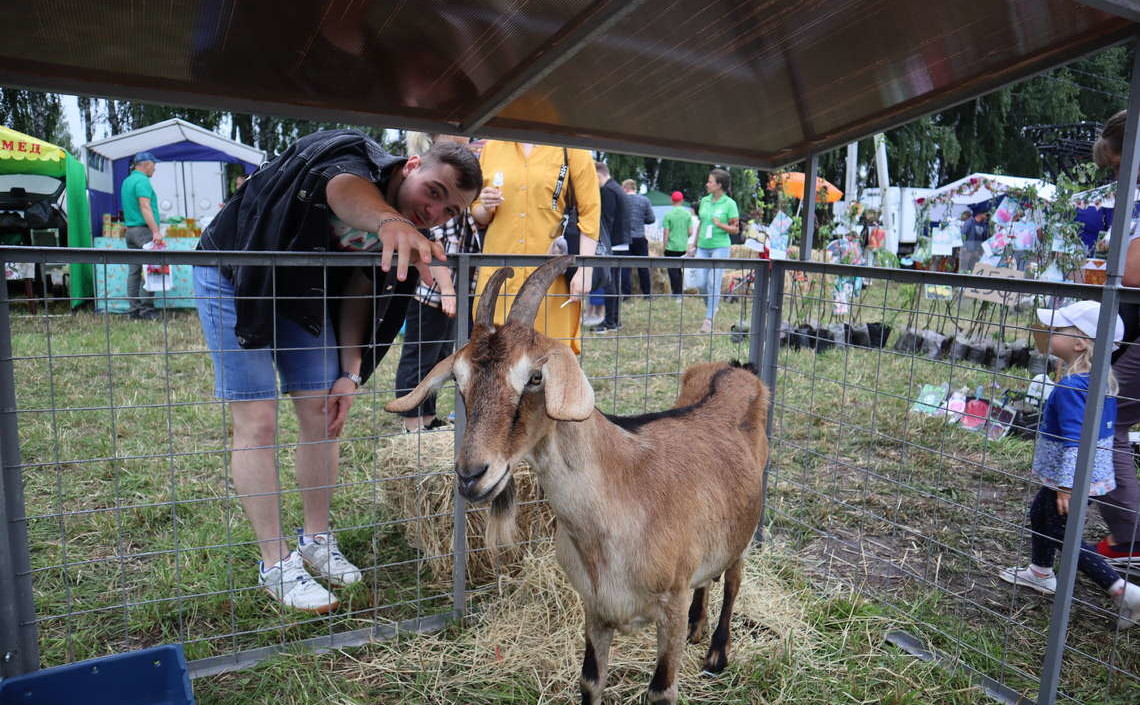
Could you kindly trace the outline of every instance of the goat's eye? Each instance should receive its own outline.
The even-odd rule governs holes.
[[[528,387],[536,387],[541,385],[543,379],[542,370],[536,370],[532,372],[528,381]]]

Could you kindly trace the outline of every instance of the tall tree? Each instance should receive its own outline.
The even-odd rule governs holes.
[[[78,99],[78,104],[81,120],[83,124],[85,143],[91,142],[94,138],[95,116],[96,100],[86,96],[80,96]]]
[[[0,123],[13,129],[62,147],[70,151],[74,151],[70,134],[63,111],[60,97],[56,94],[0,87]]]
[[[1126,105],[1131,57],[1131,48],[1115,47],[1105,51],[900,127],[886,133],[889,169],[892,185],[934,187],[974,172],[1002,173],[1041,178],[1045,176],[1036,146],[1022,135],[1022,128],[1031,125],[1066,124],[1083,121],[1101,122]],[[845,170],[845,152],[841,149],[820,156],[820,174],[835,183],[842,183]],[[859,144],[859,175],[869,174],[872,185],[876,185],[873,146],[869,139]]]

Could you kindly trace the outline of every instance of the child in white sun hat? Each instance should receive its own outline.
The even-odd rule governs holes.
[[[1093,352],[1100,314],[1100,303],[1082,301],[1057,309],[1037,309],[1037,318],[1050,329],[1049,351],[1064,362],[1065,375],[1056,385],[1045,404],[1032,466],[1034,476],[1042,485],[1030,506],[1031,542],[1031,563],[1026,568],[1010,567],[998,574],[1002,580],[1050,595],[1056,591],[1056,578],[1053,570],[1054,558],[1064,539],[1089,386]],[[1108,592],[1117,606],[1118,626],[1127,629],[1140,620],[1140,586],[1128,582],[1090,545],[1082,542],[1077,568]],[[1112,453],[1113,429],[1116,413],[1115,381],[1110,372],[1108,396],[1102,399],[1103,408],[1089,491],[1089,497],[1104,495],[1115,487]],[[1123,323],[1118,315],[1114,317],[1113,343],[1119,342],[1123,335]]]

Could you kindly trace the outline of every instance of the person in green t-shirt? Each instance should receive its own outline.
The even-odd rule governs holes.
[[[730,174],[722,169],[712,169],[706,183],[707,195],[702,198],[699,205],[699,223],[696,235],[696,257],[701,258],[719,259],[730,257],[731,236],[739,234],[739,210],[737,204],[727,193],[730,187]],[[706,317],[700,328],[701,333],[712,332],[714,319],[718,308],[724,269],[698,269],[698,290],[706,295]]]
[[[692,214],[690,209],[683,206],[684,196],[680,191],[673,191],[672,196],[673,208],[663,218],[662,225],[665,242],[664,247],[664,256],[669,257],[683,257],[687,252],[692,231]],[[668,273],[672,294],[675,300],[680,301],[682,293],[682,268],[669,268]]]
[[[150,180],[154,173],[157,159],[151,152],[140,152],[132,159],[133,169],[122,184],[120,190],[121,202],[124,219],[126,244],[129,249],[141,249],[148,243],[162,244],[163,238],[159,225],[159,214],[156,195]],[[146,291],[143,286],[143,265],[131,265],[127,285],[127,292],[130,302],[130,317],[134,319],[151,320],[159,317],[153,302],[153,292]]]

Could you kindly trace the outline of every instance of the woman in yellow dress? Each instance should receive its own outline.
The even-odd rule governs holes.
[[[485,184],[472,210],[476,221],[487,228],[483,242],[483,253],[488,254],[548,254],[552,243],[551,234],[563,215],[571,182],[578,211],[578,227],[581,233],[579,255],[594,255],[600,227],[600,193],[593,159],[588,151],[542,145],[488,140],[483,148],[480,159]],[[555,281],[536,316],[535,328],[548,336],[565,341],[576,353],[580,352],[580,301],[588,292],[591,274],[589,268],[579,268],[569,286],[562,276]],[[504,321],[512,296],[533,269],[515,267],[515,276],[505,282],[496,306],[495,321],[500,324]],[[476,292],[480,297],[493,268],[484,268],[480,271]],[[564,162],[568,166],[567,181],[556,198],[555,191]]]

